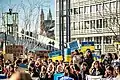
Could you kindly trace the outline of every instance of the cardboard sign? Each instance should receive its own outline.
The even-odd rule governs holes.
[[[14,59],[13,54],[6,54],[4,55],[5,59],[5,60],[9,60],[13,62]]]

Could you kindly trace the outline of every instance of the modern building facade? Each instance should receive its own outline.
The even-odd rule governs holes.
[[[113,46],[116,35],[119,35],[120,33],[120,0],[71,0],[71,4],[70,2],[71,7],[70,11],[71,29],[71,41],[75,40],[79,40],[80,42],[85,41],[94,41],[95,43],[95,48],[97,53],[102,53],[102,54],[106,53],[111,52],[111,53],[116,51],[116,47],[114,46]],[[55,6],[56,10],[56,14],[55,31],[55,38],[58,42],[59,40],[59,0],[56,0]],[[64,4],[64,8],[66,5],[67,4]],[[65,23],[63,24],[67,24],[65,22],[66,22],[64,18]]]

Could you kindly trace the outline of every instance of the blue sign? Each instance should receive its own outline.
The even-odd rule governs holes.
[[[49,53],[49,57],[52,58],[52,57],[61,56],[61,51],[59,50],[60,51],[56,51]]]
[[[79,48],[78,41],[73,41],[69,43],[68,44],[69,47],[72,51],[78,49]]]

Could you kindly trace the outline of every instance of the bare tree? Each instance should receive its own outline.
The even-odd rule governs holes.
[[[23,28],[27,30],[27,28],[30,32],[31,27],[33,31],[33,26],[36,30],[37,28],[35,27],[40,25],[37,25],[38,23],[40,11],[40,8],[44,8],[45,9],[49,7],[49,3],[47,2],[50,0],[34,0],[36,1],[31,0],[27,0],[28,4],[27,6],[23,1],[23,0],[21,2],[21,6],[20,4],[21,8],[21,12],[22,10],[23,12],[22,20],[24,24],[23,26],[25,26]]]

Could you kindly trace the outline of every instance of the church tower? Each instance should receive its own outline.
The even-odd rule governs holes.
[[[52,16],[50,8],[49,7],[49,12],[47,16],[47,20],[52,20]]]
[[[43,9],[41,9],[40,20],[40,34],[42,35],[44,31],[45,26],[44,23],[44,14]]]

